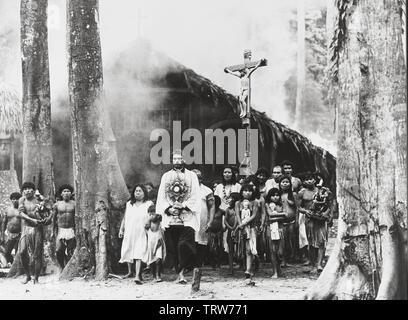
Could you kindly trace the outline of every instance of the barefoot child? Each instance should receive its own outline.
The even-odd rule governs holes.
[[[253,223],[258,211],[258,205],[256,201],[255,202],[254,190],[252,186],[248,184],[243,184],[245,185],[241,188],[240,195],[241,201],[238,201],[235,206],[235,210],[238,222],[238,226],[243,232],[244,244],[246,259],[246,268],[245,275],[248,284],[253,284],[252,278],[254,274],[252,266],[254,258],[257,254],[256,245],[256,232]]]
[[[272,268],[272,278],[277,278],[281,276],[281,272],[279,254],[280,243],[283,238],[283,234],[282,223],[286,216],[283,212],[281,196],[280,190],[276,188],[273,188],[268,191],[266,198],[267,205],[266,208],[268,216],[267,223],[267,235],[269,243],[270,253]]]
[[[235,231],[238,224],[236,217],[235,208],[235,204],[239,199],[239,193],[231,193],[227,200],[228,204],[228,207],[225,212],[225,217],[224,222],[225,226],[228,231],[227,234],[228,254],[230,274],[233,275],[233,263],[235,239]]]
[[[165,259],[166,251],[163,232],[161,225],[162,216],[157,214],[153,214],[150,218],[150,224],[149,228],[147,232],[147,249],[146,254],[143,260],[148,266],[151,269],[156,282],[161,282],[162,261]]]
[[[215,211],[213,217],[210,217],[210,223],[208,229],[209,235],[208,239],[209,247],[209,257],[213,268],[221,268],[221,261],[223,253],[223,217],[225,213],[224,210],[220,209],[221,202],[221,198],[218,196],[214,196],[215,207]]]

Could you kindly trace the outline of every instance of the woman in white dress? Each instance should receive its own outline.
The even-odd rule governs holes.
[[[119,238],[123,238],[120,263],[127,263],[128,267],[128,272],[123,278],[128,278],[133,275],[132,268],[133,263],[135,260],[135,281],[137,284],[141,284],[141,262],[146,253],[147,247],[147,229],[149,226],[149,207],[153,205],[153,202],[147,199],[148,194],[144,186],[139,184],[134,187],[130,200],[126,204],[126,210],[121,225],[119,233]]]

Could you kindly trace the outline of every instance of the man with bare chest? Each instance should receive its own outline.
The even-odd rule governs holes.
[[[38,283],[38,279],[42,268],[43,254],[43,245],[44,233],[43,226],[49,224],[51,216],[48,216],[49,210],[39,198],[35,197],[35,185],[31,182],[25,182],[22,186],[23,197],[19,201],[19,206],[18,210],[22,219],[22,233],[18,249],[21,256],[21,261],[27,278],[23,282],[24,285],[31,280],[30,269],[30,260],[32,260],[34,265],[34,284]]]
[[[62,271],[72,256],[76,246],[75,231],[75,201],[71,199],[73,191],[73,187],[69,185],[64,185],[59,188],[59,193],[62,199],[53,205],[53,234],[57,234],[56,241],[56,255],[58,263]]]
[[[2,240],[5,244],[5,256],[8,264],[13,262],[13,258],[11,254],[13,249],[17,252],[19,242],[21,234],[21,218],[18,209],[19,199],[21,198],[21,194],[19,192],[15,192],[10,195],[10,199],[12,203],[11,207],[7,208],[6,213],[3,220],[2,229]]]
[[[299,246],[302,253],[306,256],[306,260],[305,265],[312,263],[315,257],[313,255],[314,251],[309,246],[309,257],[307,257],[307,251],[309,244],[309,238],[308,234],[310,234],[311,222],[307,217],[312,205],[314,196],[318,191],[316,185],[316,181],[313,175],[307,174],[304,178],[303,184],[304,188],[301,189],[298,195],[299,199]]]

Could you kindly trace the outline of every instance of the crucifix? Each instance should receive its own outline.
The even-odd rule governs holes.
[[[245,155],[243,160],[240,165],[240,173],[246,176],[252,174],[251,170],[250,143],[250,134],[251,130],[250,125],[251,91],[251,74],[260,67],[267,65],[267,60],[263,59],[256,61],[251,61],[251,50],[244,50],[244,64],[235,65],[225,68],[224,72],[231,74],[241,79],[241,86],[239,98],[239,115],[242,120],[242,124],[246,131]]]

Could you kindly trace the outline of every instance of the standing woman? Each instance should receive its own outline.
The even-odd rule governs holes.
[[[283,222],[283,240],[281,243],[283,246],[282,268],[287,266],[287,262],[289,259],[292,263],[295,258],[295,251],[297,239],[296,234],[296,228],[295,224],[296,220],[297,204],[297,193],[292,190],[291,176],[287,175],[283,175],[280,179],[279,184],[279,188],[281,192],[281,197],[283,209],[283,213],[287,216],[286,221]]]
[[[141,262],[146,253],[147,247],[147,230],[149,223],[149,207],[153,205],[152,201],[148,200],[148,194],[146,188],[141,184],[137,184],[133,189],[130,200],[126,203],[126,209],[124,217],[122,221],[119,233],[119,238],[123,238],[120,263],[127,263],[128,272],[123,278],[130,278],[133,274],[132,267],[134,260],[136,272],[135,281],[138,284],[142,284],[141,275]]]
[[[241,185],[236,182],[236,176],[234,173],[234,168],[231,166],[225,166],[223,170],[223,172],[222,183],[218,184],[215,189],[214,194],[214,196],[219,196],[221,200],[220,210],[221,209],[225,211],[228,207],[228,200],[231,193],[239,193],[241,188]]]
[[[231,193],[239,193],[241,189],[241,185],[237,181],[236,169],[232,166],[228,165],[224,167],[223,172],[222,183],[217,185],[214,192],[214,196],[220,197],[221,201],[220,209],[224,211],[229,207],[229,201]],[[227,230],[223,232],[223,245],[224,249],[228,254],[228,247],[227,238],[228,232]],[[224,216],[223,218],[223,225],[224,223]]]

